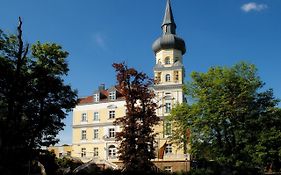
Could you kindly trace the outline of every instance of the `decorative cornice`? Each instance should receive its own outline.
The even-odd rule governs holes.
[[[79,128],[94,127],[108,126],[112,126],[113,124],[113,122],[103,122],[99,123],[95,123],[83,124],[77,124],[72,126],[72,128]]]
[[[154,85],[153,88],[155,90],[160,90],[175,89],[182,89],[183,88],[183,84],[173,84],[171,85]]]
[[[167,71],[174,70],[183,69],[183,65],[179,65],[181,66],[176,66],[166,67],[162,66],[164,67],[156,66],[154,67],[154,71]]]

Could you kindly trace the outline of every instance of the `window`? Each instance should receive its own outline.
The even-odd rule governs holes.
[[[165,165],[164,170],[168,172],[172,172],[172,167],[170,166],[166,166]]]
[[[114,145],[110,145],[108,148],[108,156],[111,158],[115,158],[116,156],[116,147]]]
[[[156,75],[155,80],[156,82],[155,83],[157,84],[161,82],[161,72],[158,72]]]
[[[109,119],[114,119],[115,117],[115,111],[109,111]]]
[[[93,136],[94,136],[93,139],[98,139],[99,135],[99,130],[98,129],[94,129],[93,132],[94,133]]]
[[[86,157],[86,148],[81,148],[81,157]]]
[[[95,121],[99,121],[99,113],[98,112],[94,112],[94,115],[93,120]]]
[[[172,126],[171,122],[165,122],[165,129],[164,127],[165,136],[169,136],[172,135]]]
[[[175,81],[178,81],[179,79],[179,75],[178,71],[174,71],[174,77]]]
[[[175,57],[174,63],[178,62],[179,61],[179,57]]]
[[[115,129],[114,128],[110,128],[109,131],[109,136],[110,138],[114,138],[115,136]]]
[[[94,157],[98,157],[99,152],[98,151],[98,147],[94,147],[93,154]]]
[[[165,60],[165,64],[171,64],[170,58],[168,57],[166,57]]]
[[[166,82],[170,82],[171,79],[170,74],[166,74],[165,78]]]
[[[94,102],[99,102],[99,98],[100,98],[99,94],[94,94]]]
[[[86,140],[86,130],[82,130],[81,133],[81,140]]]
[[[171,110],[171,103],[166,103],[165,106],[165,113],[169,113]]]
[[[87,114],[86,113],[82,113],[81,120],[81,122],[87,122]]]
[[[113,91],[109,93],[109,99],[111,100],[115,100],[116,98],[116,91]]]
[[[167,144],[165,151],[165,154],[171,154],[172,152],[172,144]]]

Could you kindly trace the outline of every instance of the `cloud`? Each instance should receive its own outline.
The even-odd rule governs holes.
[[[106,39],[104,35],[100,33],[97,33],[93,34],[93,40],[96,45],[101,48],[105,50],[106,48]]]
[[[268,8],[269,7],[265,4],[258,4],[254,2],[251,2],[244,4],[241,6],[241,10],[245,12],[257,11],[259,12]]]

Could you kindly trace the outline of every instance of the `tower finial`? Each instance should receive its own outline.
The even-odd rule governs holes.
[[[173,15],[171,5],[170,0],[167,0],[165,14],[163,21],[162,26],[161,26],[163,30],[163,34],[176,34],[176,24],[175,24]]]

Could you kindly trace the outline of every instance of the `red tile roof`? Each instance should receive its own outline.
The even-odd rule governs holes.
[[[79,105],[84,104],[94,103],[93,102],[93,96],[87,96],[89,97],[80,98],[79,101]]]

